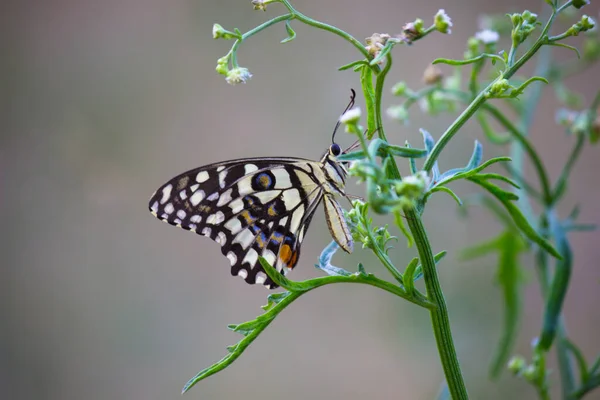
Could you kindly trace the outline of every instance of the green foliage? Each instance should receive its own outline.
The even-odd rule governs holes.
[[[340,119],[347,132],[358,139],[358,150],[339,156],[339,160],[353,163],[348,172],[365,185],[365,201],[355,201],[346,218],[354,240],[376,256],[393,278],[391,282],[367,273],[361,262],[354,273],[330,263],[339,246],[334,241],[324,249],[316,267],[328,275],[296,283],[280,274],[263,259],[258,259],[269,277],[286,291],[270,295],[263,314],[255,319],[229,328],[245,336],[237,344],[228,348],[228,355],[190,380],[183,391],[231,364],[280,312],[306,292],[331,283],[361,283],[377,287],[424,308],[429,312],[446,382],[440,398],[467,399],[467,392],[454,347],[446,305],[437,274],[437,264],[447,252],[441,251],[435,257],[421,219],[430,196],[439,192],[448,194],[462,207],[464,202],[447,185],[460,179],[475,183],[484,193],[477,197],[504,225],[497,238],[469,247],[463,254],[464,258],[473,258],[492,253],[497,255],[497,283],[501,291],[504,307],[504,326],[490,370],[491,377],[497,377],[505,367],[534,386],[541,399],[549,399],[551,373],[547,368],[546,355],[554,345],[558,351],[560,381],[564,399],[579,399],[600,385],[600,357],[589,368],[581,351],[567,336],[562,316],[564,299],[569,287],[574,258],[567,234],[574,230],[593,230],[593,225],[576,222],[576,211],[561,221],[555,208],[565,194],[571,171],[587,139],[592,145],[599,140],[600,128],[596,113],[600,103],[600,91],[588,108],[575,111],[563,110],[558,118],[576,142],[557,182],[553,185],[548,176],[541,156],[526,135],[543,86],[534,82],[549,83],[569,108],[576,104],[563,79],[600,60],[600,42],[592,29],[596,23],[585,14],[562,34],[550,36],[556,17],[571,8],[578,9],[586,5],[586,1],[546,1],[549,17],[541,17],[529,11],[485,19],[486,28],[468,39],[463,59],[435,59],[432,64],[445,64],[455,69],[453,74],[445,79],[439,71],[428,70],[425,89],[413,90],[403,81],[390,89],[403,103],[389,107],[387,114],[400,122],[408,121],[410,108],[416,103],[432,116],[464,108],[438,139],[422,128],[424,149],[413,148],[408,142],[401,146],[388,142],[383,121],[382,95],[396,48],[424,39],[432,33],[449,34],[453,23],[443,9],[438,12],[428,27],[420,17],[406,24],[399,35],[375,33],[363,43],[341,29],[310,18],[297,10],[286,0],[253,0],[253,9],[265,11],[268,4],[282,6],[286,12],[242,34],[237,28],[230,32],[216,23],[213,28],[213,38],[234,41],[230,51],[217,61],[217,70],[231,84],[246,83],[252,76],[248,70],[238,65],[237,50],[251,36],[284,21],[288,43],[297,36],[290,23],[295,21],[336,35],[358,50],[359,58],[340,67],[340,71],[356,72],[365,102],[364,118],[360,108],[350,109]],[[534,252],[545,304],[539,338],[534,341],[530,363],[522,356],[512,356],[521,313],[524,262],[522,255]],[[467,166],[440,172],[438,158],[469,119],[477,120],[489,145],[510,144],[512,157],[496,157],[483,162],[483,145],[477,140]],[[370,212],[386,216],[406,237],[408,247],[415,245],[419,254],[400,272],[390,257],[391,243],[397,239],[386,226],[375,226]],[[547,56],[550,48],[558,46],[573,50],[579,58],[578,48],[562,41],[582,33],[587,34],[582,58],[569,66],[558,65]],[[534,186],[521,174],[524,156],[531,162],[539,182]],[[538,57],[538,66],[533,76],[518,76],[522,66],[531,61],[539,52],[547,55]],[[398,158],[408,158],[408,174],[402,176],[396,162]],[[422,294],[413,283],[422,277],[427,291]],[[486,170],[497,165],[505,165],[506,174]],[[499,123],[503,132],[497,132],[489,122],[490,118]],[[491,102],[501,102],[509,106],[505,113]],[[462,83],[462,68],[470,68],[468,79]],[[573,359],[579,373],[578,382],[574,378]],[[509,42],[509,49],[497,51],[503,42]],[[537,216],[532,210],[533,201],[541,211]],[[490,78],[482,77],[487,68],[492,68]],[[549,268],[550,255],[554,257],[554,269]],[[366,128],[360,125],[362,117],[366,122]],[[425,159],[419,169],[418,159]]]

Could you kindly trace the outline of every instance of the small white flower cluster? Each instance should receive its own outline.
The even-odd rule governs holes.
[[[490,44],[497,43],[499,40],[499,34],[495,31],[489,29],[485,29],[475,34],[475,38],[484,44]]]

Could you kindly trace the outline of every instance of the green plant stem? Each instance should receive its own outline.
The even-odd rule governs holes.
[[[382,118],[382,101],[384,84],[387,74],[391,68],[392,64],[392,58],[389,52],[386,58],[386,63],[384,67],[377,75],[375,89],[375,106],[376,120],[378,131],[379,138],[387,142],[387,138],[384,130]],[[400,175],[398,171],[398,175],[393,178],[399,179]]]
[[[313,27],[327,31],[341,37],[353,45],[368,59],[372,58],[369,54],[365,47],[362,43],[346,32],[338,28],[333,26],[313,19],[303,14],[298,11],[292,6],[288,0],[281,0],[281,2],[290,12],[293,18]]]
[[[473,115],[487,99],[486,95],[491,87],[497,81],[493,81],[484,90],[479,93],[467,107],[446,130],[435,144],[432,150],[426,160],[423,167],[425,171],[430,172],[442,151],[459,130]]]
[[[256,27],[242,35],[241,42],[247,39],[265,29],[273,25],[293,18],[293,14],[289,13],[289,14],[282,15],[274,18]]]
[[[467,107],[445,131],[435,145],[425,162],[423,169],[430,172],[442,151],[458,131],[467,121],[485,102],[488,94],[493,85],[498,81],[502,79],[510,79],[543,45],[548,43],[548,38],[547,33],[557,14],[573,1],[569,1],[559,9],[553,12],[538,38],[531,48],[512,65],[501,75],[493,81],[483,90],[479,93]]]
[[[455,349],[451,331],[447,308],[438,277],[435,261],[427,235],[419,214],[414,208],[404,209],[408,224],[415,241],[422,267],[424,280],[426,287],[428,299],[438,307],[430,310],[430,314],[433,330],[451,398],[455,400],[469,399]]]
[[[422,267],[428,298],[436,307],[430,309],[430,315],[435,338],[449,391],[454,400],[468,399],[468,395],[454,346],[446,304],[438,278],[436,264],[427,235],[419,214],[415,208],[404,209],[408,224],[415,241]],[[391,67],[392,62],[391,55],[388,54],[385,67],[377,76],[375,88],[375,104],[376,118],[378,125],[378,135],[382,140],[386,140],[381,114],[381,101],[386,74]],[[395,159],[393,157],[389,159],[388,178],[397,180],[401,178]]]

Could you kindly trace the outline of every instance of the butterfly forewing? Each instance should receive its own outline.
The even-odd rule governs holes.
[[[150,200],[149,208],[156,217],[169,223],[211,238],[221,245],[222,252],[230,261],[232,275],[242,276],[248,283],[261,283],[271,288],[277,287],[266,274],[258,261],[258,255],[263,257],[280,272],[284,274],[296,265],[300,251],[300,246],[315,211],[323,196],[323,184],[315,173],[320,167],[319,163],[303,159],[289,158],[253,158],[229,161],[210,165],[186,172],[172,179],[157,190]]]

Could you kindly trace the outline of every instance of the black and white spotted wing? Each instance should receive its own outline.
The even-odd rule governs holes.
[[[318,162],[294,158],[248,158],[212,164],[186,172],[172,179],[157,190],[149,202],[150,211],[158,218],[171,224],[211,238],[221,245],[222,252],[230,261],[232,275],[242,276],[248,284],[260,283],[270,288],[277,287],[264,271],[258,260],[259,254],[284,275],[298,263],[300,247],[313,215],[324,194],[323,186],[324,182],[323,165]]]

